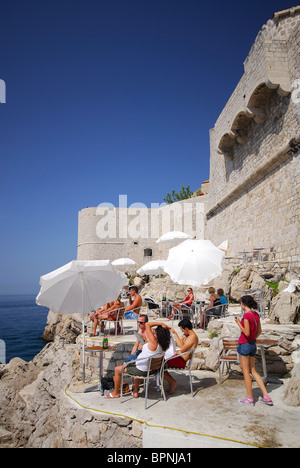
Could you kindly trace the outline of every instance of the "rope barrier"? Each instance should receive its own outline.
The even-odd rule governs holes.
[[[175,431],[182,433],[188,434],[220,440],[226,441],[253,447],[258,448],[270,448],[263,446],[246,442],[239,441],[232,439],[207,434],[199,433],[182,429],[165,426],[150,424],[146,421],[134,418],[131,416],[126,415],[93,408],[87,407],[85,406],[68,393],[69,385],[65,390],[65,395],[82,408],[86,410],[93,411],[112,416],[116,417],[120,417],[132,420],[139,423],[152,428],[165,429]]]

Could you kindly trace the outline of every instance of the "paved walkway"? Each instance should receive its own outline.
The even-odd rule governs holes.
[[[173,375],[178,381],[178,386],[174,395],[168,396],[165,403],[151,381],[149,388],[148,407],[144,410],[144,392],[140,391],[140,399],[135,399],[129,395],[119,399],[109,400],[104,398],[99,392],[89,393],[84,393],[84,389],[95,383],[81,384],[66,389],[66,397],[73,404],[89,410],[112,415],[116,415],[135,420],[143,425],[143,446],[154,448],[228,447],[299,447],[300,407],[295,408],[283,405],[283,397],[287,381],[282,385],[268,384],[268,390],[274,402],[274,407],[269,407],[257,402],[260,395],[260,389],[253,383],[255,407],[245,407],[238,404],[238,399],[245,396],[245,388],[242,376],[232,376],[219,385],[217,373],[205,371],[193,371],[194,398],[189,391],[188,373],[181,371]],[[118,337],[118,341],[134,341],[134,337],[128,330],[136,326],[136,322],[126,321],[127,336]],[[97,344],[97,338],[92,338],[92,345]]]
[[[184,372],[176,373],[176,378],[179,383],[175,394],[167,397],[167,402],[163,401],[154,384],[149,386],[149,396],[146,410],[143,390],[140,394],[140,398],[134,399],[130,394],[119,399],[109,400],[105,399],[99,392],[89,393],[82,392],[92,384],[79,385],[66,389],[66,396],[74,404],[89,410],[112,415],[132,419],[144,424],[143,435],[143,447],[159,448],[212,447],[299,447],[300,408],[289,407],[283,404],[284,385],[278,386],[269,383],[268,390],[274,402],[274,407],[269,407],[257,402],[254,407],[243,407],[236,401],[245,394],[243,379],[239,377],[231,377],[219,385],[217,376],[214,372],[200,371],[193,371],[194,399],[189,392],[188,377]],[[259,390],[254,384],[254,398],[256,402],[260,394]]]

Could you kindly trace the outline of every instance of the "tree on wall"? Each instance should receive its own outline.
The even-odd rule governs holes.
[[[193,194],[194,193],[190,191],[190,185],[186,187],[182,186],[181,190],[177,194],[174,189],[172,190],[171,194],[169,193],[167,193],[166,198],[165,196],[164,201],[168,204],[169,204],[182,200],[190,198]]]

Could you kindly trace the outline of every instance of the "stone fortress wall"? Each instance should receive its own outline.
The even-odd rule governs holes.
[[[206,215],[207,225],[205,236],[217,244],[226,239],[230,240],[228,255],[235,255],[242,250],[250,251],[254,248],[274,248],[277,260],[284,260],[294,267],[300,267],[300,236],[299,232],[300,210],[300,100],[293,86],[300,88],[297,82],[300,77],[300,6],[275,14],[260,31],[244,64],[244,74],[241,79],[210,133],[211,152],[210,157],[210,190]]]
[[[228,256],[237,256],[241,250],[251,251],[255,248],[274,249],[276,260],[286,262],[292,267],[300,267],[300,111],[300,6],[274,14],[260,31],[244,63],[244,73],[210,133],[210,177],[208,194],[188,200],[157,208],[114,208],[107,212],[95,207],[79,211],[78,259],[96,259],[130,257],[141,265],[152,259],[166,259],[170,245],[156,244],[156,239],[166,232],[172,230],[182,230],[198,239],[210,239],[216,246],[228,239]]]

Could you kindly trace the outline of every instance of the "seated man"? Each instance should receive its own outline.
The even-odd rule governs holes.
[[[138,317],[140,309],[142,306],[143,301],[141,297],[138,293],[138,288],[135,286],[130,286],[128,295],[129,297],[129,306],[125,309],[125,313],[128,312],[133,311]]]
[[[146,324],[148,321],[148,316],[144,314],[143,314],[138,317],[138,322],[139,328],[138,332],[135,332],[137,340],[133,347],[131,351],[131,354],[126,358],[124,362],[127,363],[133,360],[136,360],[138,356],[142,351],[143,344],[144,344],[148,341],[146,331]]]
[[[167,366],[172,367],[181,368],[185,368],[187,363],[190,358],[190,353],[188,353],[183,356],[178,356],[178,355],[186,352],[191,351],[197,347],[198,343],[198,337],[194,331],[192,324],[190,320],[185,318],[178,323],[183,335],[180,339],[177,333],[173,328],[169,327],[170,332],[172,333],[176,341],[176,343],[179,349],[172,359],[167,362]],[[165,380],[169,383],[169,394],[173,394],[177,386],[177,381],[166,371],[164,375]]]

